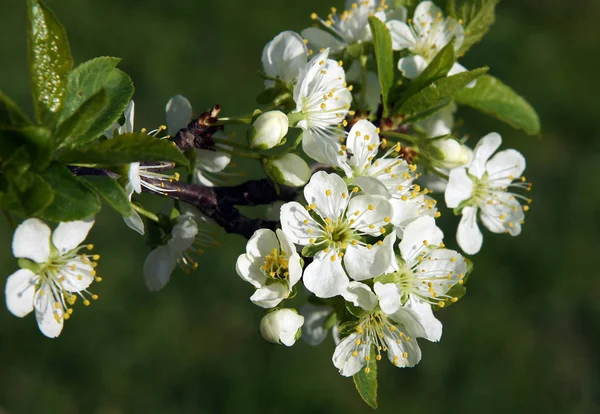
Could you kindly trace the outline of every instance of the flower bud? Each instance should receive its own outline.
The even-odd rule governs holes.
[[[304,317],[300,315],[293,309],[289,309],[285,308],[276,310],[265,315],[262,319],[260,325],[260,332],[264,339],[272,343],[283,344],[287,346],[292,346],[301,335],[300,329],[304,322]]]
[[[250,149],[265,150],[283,144],[284,140],[282,139],[286,136],[289,127],[288,118],[285,114],[280,111],[270,111],[260,115],[254,122],[248,136]]]
[[[280,157],[269,159],[264,162],[265,173],[274,181],[282,185],[294,187],[300,187],[307,183],[311,175],[311,171],[307,163],[302,158],[295,154],[289,153]]]
[[[452,169],[466,164],[469,162],[471,155],[471,149],[452,138],[435,139],[430,145],[433,148],[432,155],[434,165],[438,167]]]

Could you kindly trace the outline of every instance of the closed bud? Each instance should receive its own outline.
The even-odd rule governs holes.
[[[260,115],[254,122],[248,136],[250,149],[263,150],[269,149],[284,143],[284,139],[289,129],[288,117],[280,111],[270,111]]]
[[[305,185],[311,177],[311,171],[307,163],[302,158],[295,154],[289,153],[279,157],[265,160],[263,165],[266,173],[271,179],[279,184],[294,187],[299,187]]]
[[[304,322],[304,317],[300,315],[293,309],[284,308],[276,310],[265,315],[262,319],[260,325],[260,332],[264,339],[270,342],[278,344],[283,344],[287,346],[292,346],[301,335],[301,328]]]
[[[454,139],[450,138],[435,139],[430,145],[433,150],[431,152],[433,164],[438,167],[450,169],[465,165],[469,162],[471,156],[472,150]]]

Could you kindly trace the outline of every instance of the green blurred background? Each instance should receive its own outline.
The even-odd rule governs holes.
[[[476,269],[464,300],[438,315],[444,324],[444,338],[438,345],[421,341],[424,358],[416,368],[399,370],[386,363],[380,365],[380,412],[477,413],[600,413],[600,279],[595,264],[599,252],[600,196],[597,185],[600,169],[597,92],[600,3],[596,0],[506,0],[499,6],[497,22],[489,35],[462,60],[467,68],[490,65],[493,74],[510,84],[539,110],[544,128],[543,140],[528,137],[484,116],[464,109],[459,113],[469,126],[462,129],[476,139],[492,130],[502,133],[506,147],[517,147],[528,159],[527,177],[534,183],[532,209],[520,238],[486,233],[483,251],[475,258]],[[266,343],[257,332],[262,310],[248,302],[252,289],[237,277],[232,266],[245,241],[237,236],[220,237],[224,245],[201,262],[201,270],[189,277],[179,270],[164,291],[151,295],[144,286],[141,267],[147,251],[143,239],[125,227],[120,218],[106,208],[90,238],[103,256],[99,269],[105,281],[93,288],[102,298],[89,308],[79,306],[59,340],[47,340],[38,331],[32,315],[22,320],[0,310],[0,413],[234,413],[369,412],[355,391],[351,380],[340,377],[330,360],[334,347],[331,339],[316,349],[300,342],[291,349]],[[198,112],[219,102],[228,116],[254,109],[254,98],[263,85],[256,75],[263,45],[283,29],[299,30],[310,24],[310,12],[326,13],[328,5],[320,0],[289,1],[273,0],[168,1],[154,0],[48,0],[67,28],[76,62],[102,55],[118,56],[136,84],[137,127],[153,127],[164,122],[164,104],[174,93],[186,94]],[[25,49],[25,1],[0,0],[0,88],[31,112]],[[18,267],[10,252],[11,231],[3,222],[0,226],[0,262],[3,268],[2,280]],[[449,246],[455,246],[452,228],[458,221],[448,211],[442,218]]]

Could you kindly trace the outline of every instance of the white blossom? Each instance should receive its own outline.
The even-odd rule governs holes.
[[[81,252],[93,249],[93,245],[80,246],[87,236],[94,223],[93,217],[86,220],[60,223],[53,232],[44,222],[33,218],[25,221],[18,226],[13,236],[12,249],[14,257],[24,260],[22,268],[8,277],[5,290],[5,297],[8,310],[16,316],[24,317],[34,310],[39,329],[47,337],[54,338],[60,335],[65,320],[69,319],[73,311],[72,307],[79,296],[86,306],[90,305],[89,297],[94,300],[99,297],[87,290],[94,280],[101,281],[96,275],[95,268],[100,257]]]
[[[304,195],[308,204],[306,208],[294,201],[282,206],[281,213],[282,230],[292,242],[308,248],[314,255],[313,261],[306,267],[303,279],[306,288],[320,298],[329,298],[340,294],[345,291],[349,281],[348,276],[355,280],[365,280],[373,277],[389,267],[392,256],[392,243],[396,236],[393,231],[384,240],[380,240],[373,244],[362,241],[365,236],[381,237],[387,232],[385,226],[390,223],[393,212],[392,207],[386,199],[380,196],[362,195],[354,196],[354,192],[349,192],[345,183],[338,175],[321,172],[314,174],[309,183],[304,189]]]
[[[441,337],[443,325],[434,317],[431,306],[436,305],[443,307],[451,301],[455,302],[458,298],[448,295],[449,290],[456,284],[462,284],[466,273],[466,264],[464,258],[458,253],[452,250],[446,249],[442,241],[443,237],[442,231],[437,227],[433,218],[425,216],[416,220],[405,228],[403,240],[399,243],[401,257],[394,261],[391,267],[385,275],[375,278],[374,290],[379,298],[381,309],[387,314],[395,314],[402,306],[413,311],[426,333],[425,338],[432,341],[438,341]]]
[[[299,71],[305,67],[308,59],[308,50],[301,36],[294,32],[290,31],[284,31],[278,35],[265,46],[262,53],[262,63],[264,72],[270,79],[265,80],[265,89],[274,86],[275,82],[273,79],[277,79],[289,86],[294,84],[299,74]]]
[[[251,149],[265,150],[273,148],[285,142],[284,139],[288,131],[289,126],[287,117],[282,111],[269,111],[259,115],[257,119],[253,122],[252,128],[249,134],[249,145]]]
[[[294,91],[294,100],[296,104],[296,110],[288,116],[295,121],[294,126],[303,129],[302,143],[304,152],[313,159],[320,162],[343,167],[343,158],[340,152],[346,134],[342,126],[344,119],[348,113],[352,99],[352,95],[348,89],[345,80],[345,72],[338,62],[327,58],[330,51],[326,50],[313,58],[301,72]]]
[[[450,208],[458,208],[462,215],[457,232],[457,241],[464,252],[468,254],[476,254],[480,249],[483,242],[483,236],[477,223],[478,214],[484,226],[494,233],[507,233],[513,236],[519,235],[524,218],[524,211],[528,211],[531,200],[521,195],[510,192],[513,188],[529,190],[531,186],[522,175],[526,165],[525,158],[516,150],[510,149],[499,152],[492,156],[501,144],[502,140],[500,135],[496,133],[490,133],[479,141],[473,152],[473,158],[468,166],[456,168],[451,171],[445,194],[446,205]],[[522,200],[527,204],[523,207],[518,200]]]
[[[393,20],[387,23],[392,37],[393,49],[399,51],[407,49],[414,55],[401,58],[398,63],[399,70],[403,72],[404,76],[410,79],[414,79],[421,74],[437,54],[441,50],[455,37],[454,49],[457,53],[463,43],[465,34],[462,22],[450,17],[444,18],[441,10],[432,1],[423,1],[417,6],[413,18],[406,23],[399,20]],[[467,70],[461,65],[456,62],[447,75],[451,76]],[[468,87],[472,87],[476,84],[472,82]]]
[[[307,163],[300,157],[293,153],[288,153],[281,156],[273,157],[263,161],[263,166],[267,175],[276,182],[283,185],[294,187],[300,187],[306,184],[310,178],[311,174],[311,170]]]
[[[341,375],[348,377],[356,374],[363,368],[368,375],[371,370],[370,365],[375,364],[382,359],[382,352],[386,352],[389,360],[396,367],[411,367],[417,364],[421,358],[421,351],[416,340],[419,337],[425,337],[426,333],[413,311],[402,306],[395,314],[387,315],[377,305],[377,297],[365,283],[353,282],[345,296],[352,299],[354,305],[361,308],[366,312],[359,318],[353,332],[341,340],[335,349],[332,359],[335,367],[339,369]],[[375,360],[370,356],[373,350],[375,354]]]
[[[302,275],[302,267],[301,260],[293,244],[279,228],[276,232],[266,229],[258,229],[248,241],[246,248],[246,253],[239,256],[236,263],[236,270],[239,276],[254,286],[257,290],[250,298],[253,303],[264,308],[271,308],[276,306],[290,295],[291,289],[300,279]]]
[[[262,319],[260,325],[260,332],[264,339],[273,343],[285,345],[289,347],[295,343],[301,332],[301,328],[304,322],[304,317],[300,315],[293,309],[283,308],[266,314]]]

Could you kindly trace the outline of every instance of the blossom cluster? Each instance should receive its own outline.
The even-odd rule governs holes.
[[[292,347],[300,337],[313,346],[323,342],[331,329],[335,345],[331,361],[343,376],[368,375],[384,356],[396,367],[414,367],[423,357],[417,339],[440,342],[443,328],[435,313],[459,301],[474,265],[468,257],[477,254],[484,244],[480,224],[491,232],[519,236],[531,199],[523,194],[532,188],[523,175],[526,165],[524,155],[513,149],[500,150],[503,138],[493,131],[470,146],[455,123],[461,94],[479,93],[485,70],[469,71],[455,60],[462,55],[469,35],[462,19],[448,16],[430,0],[411,8],[393,7],[385,0],[366,0],[347,3],[344,12],[332,9],[324,19],[312,13],[313,26],[300,32],[284,31],[267,43],[262,54],[264,89],[257,100],[267,106],[247,116],[219,118],[219,105],[195,117],[189,99],[177,94],[166,103],[166,126],[135,132],[135,102],[126,100],[96,142],[111,148],[122,148],[134,139],[163,148],[165,159],[140,145],[141,155],[110,164],[103,155],[96,164],[66,162],[65,167],[75,176],[88,170],[107,179],[111,185],[96,190],[112,202],[128,227],[144,237],[152,248],[142,267],[145,283],[151,292],[164,289],[178,265],[187,273],[200,270],[200,256],[210,247],[218,247],[218,227],[248,237],[246,248],[235,263],[235,272],[253,289],[249,301],[266,310],[258,328],[265,340]],[[11,248],[21,268],[7,278],[5,294],[8,311],[21,318],[34,311],[40,331],[49,338],[58,337],[78,298],[87,306],[99,297],[88,288],[103,279],[95,274],[100,255],[89,253],[95,246],[83,243],[95,222],[93,214],[60,221],[54,230],[39,219],[45,216],[33,214],[16,227]],[[269,209],[265,219],[249,219],[236,210],[234,204],[253,206],[263,201],[256,187],[229,186],[245,176],[235,172],[234,156],[259,162],[266,177]],[[445,244],[439,224],[443,205],[460,217],[454,236]],[[141,192],[169,199],[160,212],[151,212],[142,206]],[[245,140],[224,131],[229,124],[246,126]],[[394,61],[393,72],[384,73],[381,54]],[[172,160],[187,161],[187,169]]]

